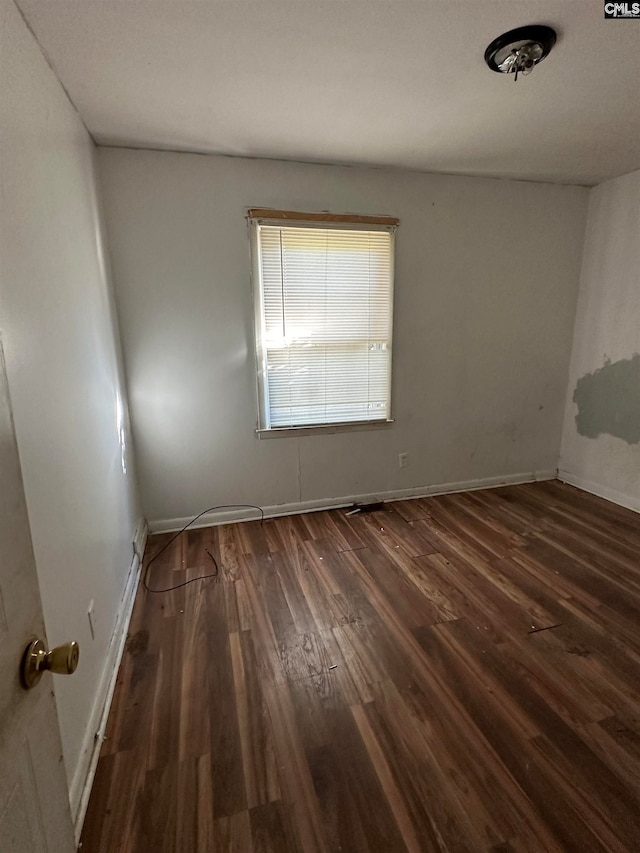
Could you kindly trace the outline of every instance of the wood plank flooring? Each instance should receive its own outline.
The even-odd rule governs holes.
[[[640,844],[640,516],[555,481],[387,504],[382,512],[348,517],[340,510],[196,530],[184,535],[150,567],[153,586],[174,584],[212,571],[207,548],[220,564],[219,576],[160,596],[139,590],[82,838],[82,853],[275,853],[329,851],[520,851],[638,851]],[[146,555],[154,555],[170,536],[151,537]]]

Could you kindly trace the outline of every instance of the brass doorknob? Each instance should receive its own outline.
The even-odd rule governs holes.
[[[72,674],[76,670],[79,659],[79,645],[74,640],[54,648],[47,652],[44,643],[39,639],[33,639],[25,650],[20,667],[21,682],[26,689],[30,689],[38,684],[44,671],[60,674]]]

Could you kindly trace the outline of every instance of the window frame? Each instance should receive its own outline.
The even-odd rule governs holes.
[[[253,304],[258,415],[256,433],[259,438],[266,438],[290,435],[346,432],[387,428],[394,423],[392,413],[394,310],[395,268],[395,233],[400,220],[389,216],[364,216],[352,214],[305,213],[257,208],[249,208],[246,215],[249,234],[251,258],[251,285]],[[391,237],[390,252],[391,288],[389,300],[390,324],[389,346],[390,354],[388,370],[389,405],[387,418],[347,421],[277,427],[268,426],[268,374],[266,348],[263,344],[265,333],[265,321],[261,280],[261,257],[258,230],[259,225],[282,227],[389,232]]]

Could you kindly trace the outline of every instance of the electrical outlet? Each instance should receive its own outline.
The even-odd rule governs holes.
[[[398,454],[398,464],[399,468],[406,468],[408,464],[408,452],[402,452]]]
[[[88,607],[88,617],[90,630],[92,639],[96,640],[95,639],[96,631],[96,614],[95,609],[94,600],[91,600]]]

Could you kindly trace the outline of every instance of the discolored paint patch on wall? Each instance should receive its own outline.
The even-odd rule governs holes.
[[[575,418],[578,433],[584,437],[596,438],[603,433],[607,433],[623,440],[630,445],[640,443],[640,353],[635,353],[631,358],[614,362],[606,359],[603,367],[580,378],[577,383],[572,399],[578,405],[578,412]]]

